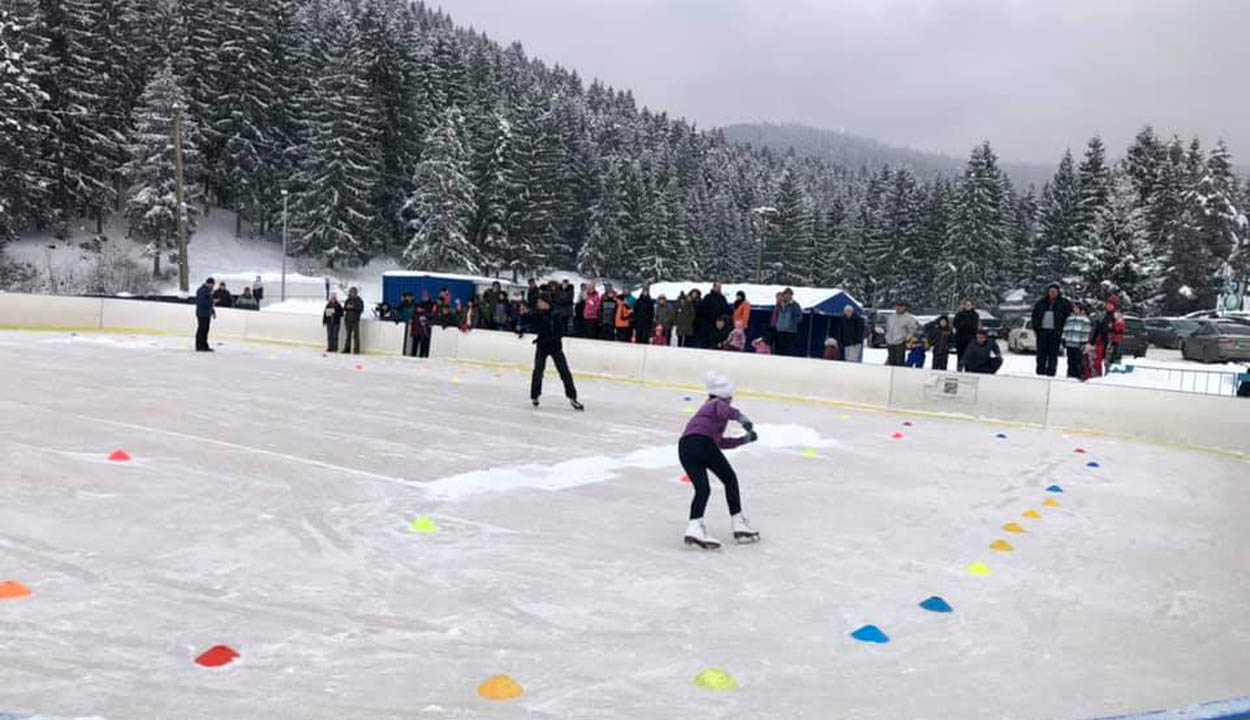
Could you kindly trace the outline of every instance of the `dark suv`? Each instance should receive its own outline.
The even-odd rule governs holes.
[[[1124,339],[1120,349],[1123,355],[1131,355],[1135,357],[1142,357],[1146,356],[1149,344],[1149,333],[1145,322],[1140,318],[1132,316],[1125,316],[1125,326]]]

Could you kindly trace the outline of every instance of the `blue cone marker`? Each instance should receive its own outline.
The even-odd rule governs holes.
[[[1052,493],[1064,493],[1063,489],[1057,485],[1052,485],[1045,491]]]
[[[998,433],[996,436],[997,439],[1007,439],[1008,437],[1006,434],[1002,433]]]
[[[1086,467],[1091,468],[1095,468],[1095,469],[1100,467],[1099,463],[1091,461],[1092,462],[1087,463]]]
[[[933,596],[919,603],[919,606],[927,611],[939,613],[951,613],[953,609],[944,599],[938,596]]]
[[[860,641],[868,643],[884,644],[889,642],[888,636],[875,625],[866,625],[851,634],[852,637]]]

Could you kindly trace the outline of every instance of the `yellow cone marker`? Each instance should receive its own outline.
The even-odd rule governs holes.
[[[1041,514],[1034,510],[1027,510],[1023,515],[1023,517],[1030,519],[1038,520],[1042,519]]]
[[[1010,533],[1023,533],[1027,532],[1024,528],[1017,523],[1011,522],[1013,523],[1008,523],[1003,526],[1003,530]]]
[[[988,577],[992,574],[992,570],[987,565],[982,562],[977,562],[968,566],[966,569],[969,574],[975,577]]]
[[[998,540],[990,545],[990,548],[997,551],[1005,552],[1009,552],[1015,549],[1010,543],[1004,540]]]
[[[682,411],[688,414],[692,414],[696,412],[696,408],[693,406],[686,406],[685,406]]]
[[[278,355],[271,353],[266,356],[266,360],[267,359],[271,360],[278,359]]]
[[[720,692],[731,692],[739,689],[739,686],[734,678],[723,669],[713,668],[704,671],[695,677],[693,681],[696,686],[709,690]]]
[[[840,421],[841,420],[849,420],[851,419],[851,415],[847,414],[843,414],[839,416]]]
[[[520,684],[508,675],[496,675],[479,684],[478,693],[483,698],[495,701],[503,701],[515,699],[524,695],[524,689]]]
[[[802,451],[801,456],[808,459],[818,459],[821,457],[818,451],[814,448],[807,448]]]
[[[1052,499],[1048,499],[1042,504],[1046,507],[1053,508],[1061,507],[1059,501]]]
[[[438,532],[439,528],[435,521],[431,518],[426,516],[421,516],[412,521],[409,527],[410,532],[416,534],[428,534]]]

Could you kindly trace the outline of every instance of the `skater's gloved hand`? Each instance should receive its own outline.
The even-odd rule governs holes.
[[[753,423],[745,416],[740,416],[739,421],[743,428],[749,432],[753,429]]]
[[[748,443],[755,443],[758,439],[758,435],[754,430],[749,430],[746,438]]]

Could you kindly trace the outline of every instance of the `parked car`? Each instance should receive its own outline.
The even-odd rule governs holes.
[[[1031,317],[1018,317],[1008,325],[1007,344],[1010,351],[1018,353],[1037,352],[1037,342],[1036,335],[1033,330]]]
[[[1145,321],[1138,317],[1132,316],[1125,316],[1125,329],[1124,338],[1120,348],[1123,355],[1131,355],[1135,357],[1145,357],[1149,346],[1149,336]]]
[[[1207,363],[1212,362],[1228,362],[1232,360],[1250,360],[1250,325],[1227,321],[1215,320],[1201,320],[1199,328],[1182,341],[1181,350],[1184,359]]]
[[[1164,348],[1179,349],[1182,340],[1200,327],[1199,321],[1185,318],[1156,317],[1145,320],[1150,344]]]

